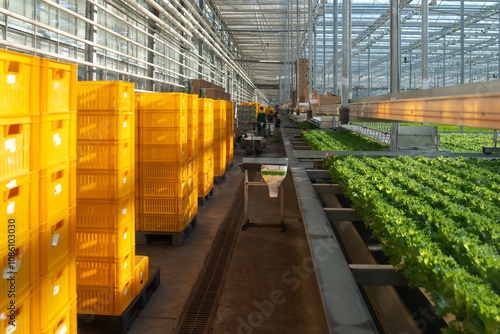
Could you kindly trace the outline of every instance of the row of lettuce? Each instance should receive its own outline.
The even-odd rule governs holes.
[[[359,156],[355,157],[346,155],[325,159],[325,166],[330,170],[333,182],[338,183],[366,224],[381,241],[385,252],[392,264],[406,276],[412,286],[425,288],[431,294],[437,314],[443,316],[451,312],[456,318],[444,332],[449,333],[500,333],[500,160],[496,160],[407,157],[392,158]],[[312,131],[301,134],[312,149],[336,151],[381,151],[389,147],[352,132],[342,131],[331,132]],[[493,134],[461,134],[441,134],[441,148],[456,152],[481,152],[483,146],[492,146]]]
[[[303,137],[311,148],[317,150],[332,150],[339,151],[343,150],[358,151],[379,151],[390,148],[388,146],[362,136],[353,132],[345,131],[325,132],[327,131],[309,131],[303,133]],[[442,133],[440,136],[440,149],[444,150],[448,150],[452,152],[460,152],[481,153],[483,146],[493,146],[493,134],[475,133]]]
[[[443,331],[447,333],[500,333],[500,173],[500,160],[459,159],[441,158],[436,159],[400,157],[396,158],[337,156],[325,160],[326,167],[330,170],[333,181],[340,185],[365,223],[382,242],[384,251],[392,264],[406,276],[412,286],[425,288],[431,295],[438,315],[454,314],[457,320]]]

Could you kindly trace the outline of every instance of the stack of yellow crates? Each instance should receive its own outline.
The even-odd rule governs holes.
[[[226,127],[227,131],[226,140],[226,164],[230,164],[233,162],[234,152],[234,109],[232,101],[226,101]]]
[[[139,188],[140,210],[136,229],[142,231],[182,232],[189,222],[189,196],[188,153],[188,94],[182,93],[137,93],[137,111],[139,115]]]
[[[134,84],[117,81],[78,82],[78,110],[77,149],[78,153],[77,186],[78,209],[77,214],[77,278],[78,314],[121,315],[136,295],[135,278],[136,261],[135,257],[134,150],[135,129],[134,124]]]
[[[209,99],[198,99],[198,148],[198,197],[202,198],[208,195],[214,186],[214,164],[213,145],[214,141],[213,136],[213,126],[214,122],[213,117],[213,100]]]
[[[226,101],[219,100],[215,100],[214,103],[214,177],[222,177],[226,170],[226,144],[227,140],[226,117]]]
[[[198,132],[198,96],[193,94],[188,94],[187,114],[188,120],[188,167],[189,189],[189,220],[190,221],[195,217],[198,211],[198,160],[197,162],[199,141]]]
[[[76,263],[75,254],[76,166],[76,89],[77,65],[45,59],[41,59],[40,108],[40,243],[40,332],[55,333],[59,331],[76,332]]]
[[[0,283],[0,305],[2,309],[0,313],[4,315],[0,321],[2,327],[5,332],[14,332],[17,326],[27,328],[26,333],[39,332],[39,306],[40,302],[38,289],[39,275],[38,265],[39,261],[38,240],[39,218],[38,206],[39,202],[39,160],[37,156],[39,152],[39,112],[40,58],[0,50],[0,219],[0,252],[3,274]],[[21,313],[16,311],[20,309],[25,311]]]
[[[0,50],[0,185],[1,189],[0,216],[2,227],[0,234],[0,253],[3,275],[0,281],[2,316],[0,320],[6,333],[11,333],[19,329],[21,333],[77,333],[76,317],[75,222],[75,159],[76,97],[75,93],[76,79],[76,65]]]

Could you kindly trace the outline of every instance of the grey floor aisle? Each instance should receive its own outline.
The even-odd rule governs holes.
[[[279,228],[250,226],[245,232],[240,230],[224,288],[213,330],[214,333],[327,333],[326,322],[303,225],[299,219],[300,214],[292,178],[289,174],[285,180],[285,221],[287,225],[284,233]],[[279,199],[269,198],[267,187],[252,187],[249,199],[249,220],[256,223],[279,223]],[[270,144],[262,157],[281,157],[285,155],[280,144]]]

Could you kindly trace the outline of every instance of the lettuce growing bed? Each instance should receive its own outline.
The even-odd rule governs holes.
[[[400,157],[396,158],[338,156],[324,160],[332,175],[332,179],[341,186],[366,224],[381,241],[385,252],[392,264],[408,278],[412,286],[425,288],[431,294],[437,313],[443,316],[448,313],[455,314],[456,320],[444,331],[448,333],[500,333],[500,160],[493,160],[440,158],[436,159]]]

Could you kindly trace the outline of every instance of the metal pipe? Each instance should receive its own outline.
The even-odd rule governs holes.
[[[465,15],[464,0],[460,0],[460,84],[464,84],[465,82]]]
[[[392,94],[400,92],[400,21],[399,0],[391,0],[390,3],[391,14],[390,19],[390,86],[390,93]]]
[[[429,52],[428,48],[429,32],[428,33],[429,25],[429,0],[422,0],[421,6],[422,24],[422,59],[421,68],[422,66],[421,73],[421,89],[428,89],[428,52]]]
[[[338,1],[340,0],[333,0],[333,60],[332,58],[333,66],[333,94],[338,94],[338,89],[337,85],[338,79],[338,59],[337,55],[338,39]]]
[[[446,36],[444,36],[443,39],[443,81],[442,86],[445,87],[446,85]]]
[[[295,71],[297,74],[297,78],[295,86],[295,90],[297,99],[297,109],[299,106],[299,83],[300,71],[299,67],[300,56],[299,31],[300,27],[299,10],[299,0],[297,0],[297,60],[295,63]]]
[[[327,92],[326,91],[326,21],[325,23],[326,17],[326,3],[323,3],[323,51],[323,93]]]
[[[367,77],[368,83],[368,96],[371,96],[371,67],[370,63],[371,53],[371,48],[368,48],[368,61],[367,59],[368,65],[367,63],[368,71],[368,79]]]
[[[308,52],[308,61],[309,69],[308,74],[309,80],[308,84],[309,96],[309,100],[313,99],[312,98],[312,82],[314,73],[312,73],[313,63],[313,58],[312,54],[313,48],[313,38],[312,33],[313,27],[312,6],[312,0],[308,0],[308,22],[309,26],[308,33],[308,45],[309,49]]]
[[[351,30],[351,0],[342,0],[342,69],[341,97],[342,106],[345,108],[348,108],[349,100],[351,93],[352,83],[351,85],[352,72],[352,63],[351,65],[352,57]]]

